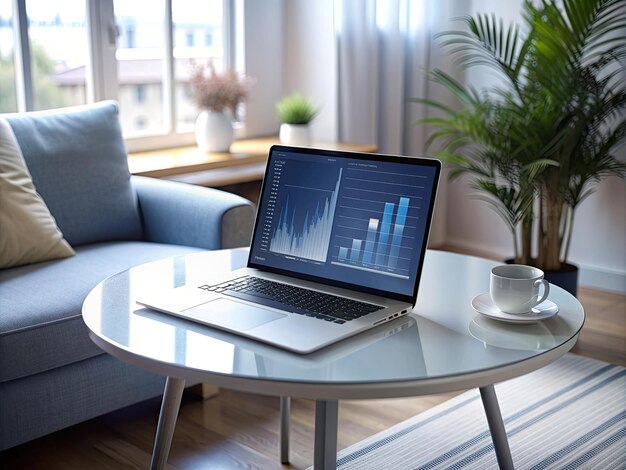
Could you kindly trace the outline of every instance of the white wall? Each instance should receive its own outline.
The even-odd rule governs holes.
[[[285,4],[284,28],[285,34],[284,54],[285,76],[283,94],[287,95],[296,92],[302,93],[321,107],[320,113],[311,124],[312,139],[320,141],[333,141],[337,139],[338,100],[337,95],[337,52],[334,29],[334,0],[287,0]]]
[[[620,291],[626,293],[626,180],[613,177],[602,182],[597,193],[591,196],[581,204],[576,213],[571,251],[571,261],[581,267],[580,278],[580,284]],[[622,160],[626,160],[626,148],[621,151]]]
[[[321,106],[321,111],[312,124],[312,135],[315,140],[332,141],[337,139],[337,63],[334,33],[334,0],[318,0],[314,2],[303,0],[244,0],[244,34],[245,56],[243,60],[246,73],[256,79],[256,85],[252,90],[247,104],[246,137],[278,134],[279,123],[275,110],[276,103],[283,96],[296,92],[303,94]]]
[[[256,84],[252,89],[246,104],[246,124],[245,133],[247,137],[274,135],[278,133],[278,121],[275,115],[267,110],[274,110],[274,105],[283,92],[284,82],[284,64],[283,53],[285,45],[283,26],[284,4],[283,0],[266,0],[260,1],[244,0],[243,18],[244,28],[244,54],[243,61],[246,74],[256,79]]]

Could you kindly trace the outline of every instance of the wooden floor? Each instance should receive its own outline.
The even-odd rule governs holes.
[[[203,401],[185,392],[169,460],[171,469],[276,469],[280,468],[303,469],[312,465],[314,403],[307,400],[293,400],[291,418],[291,465],[279,465],[278,436],[279,402],[277,398],[224,390],[217,397]],[[0,469],[105,469],[148,468],[160,402],[158,398],[104,416],[0,453]],[[626,296],[582,287],[578,296],[585,309],[587,320],[573,352],[626,367]],[[452,397],[454,393],[450,394],[407,399],[356,401],[340,401],[338,447],[342,448],[389,427]]]

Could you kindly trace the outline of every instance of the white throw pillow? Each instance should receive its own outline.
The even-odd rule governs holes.
[[[11,127],[5,120],[0,119],[0,269],[72,256],[75,252],[64,239],[53,217],[41,197],[36,191],[22,154]]]

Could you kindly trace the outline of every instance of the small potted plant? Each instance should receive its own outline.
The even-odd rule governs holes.
[[[281,125],[279,135],[280,142],[289,145],[308,145],[310,142],[310,129],[309,124],[319,112],[319,107],[298,92],[283,98],[277,103],[276,108]]]
[[[198,146],[202,151],[219,152],[228,152],[233,139],[233,120],[236,116],[238,106],[245,100],[254,81],[249,77],[243,76],[230,69],[218,73],[211,62],[208,65],[194,66],[192,70],[190,81],[192,92],[192,97],[197,106],[201,110],[196,120],[195,127],[196,139]]]
[[[574,226],[575,209],[595,189],[598,182],[610,175],[625,175],[626,165],[616,158],[616,150],[626,139],[626,84],[619,74],[626,43],[623,36],[615,33],[626,28],[626,8],[615,1],[593,0],[564,0],[562,8],[552,2],[544,2],[536,6],[530,0],[523,3],[524,29],[514,25],[507,27],[492,14],[464,18],[469,30],[444,33],[445,43],[463,67],[486,66],[505,79],[503,85],[479,92],[463,85],[441,70],[431,71],[432,79],[449,90],[460,101],[458,110],[428,99],[413,100],[437,108],[441,115],[417,120],[433,127],[429,142],[437,141],[442,145],[436,155],[452,165],[451,178],[467,173],[471,178],[471,184],[501,217],[511,231],[516,263],[533,265],[545,271],[547,279],[576,294],[578,268],[568,263],[569,248]]]

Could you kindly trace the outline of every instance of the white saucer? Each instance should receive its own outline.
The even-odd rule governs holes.
[[[519,324],[528,323],[534,323],[552,317],[558,313],[559,309],[557,305],[550,301],[546,300],[532,309],[530,312],[521,314],[512,314],[503,312],[494,305],[489,293],[483,293],[473,298],[471,303],[474,310],[480,314],[492,319],[509,323],[515,323]]]

